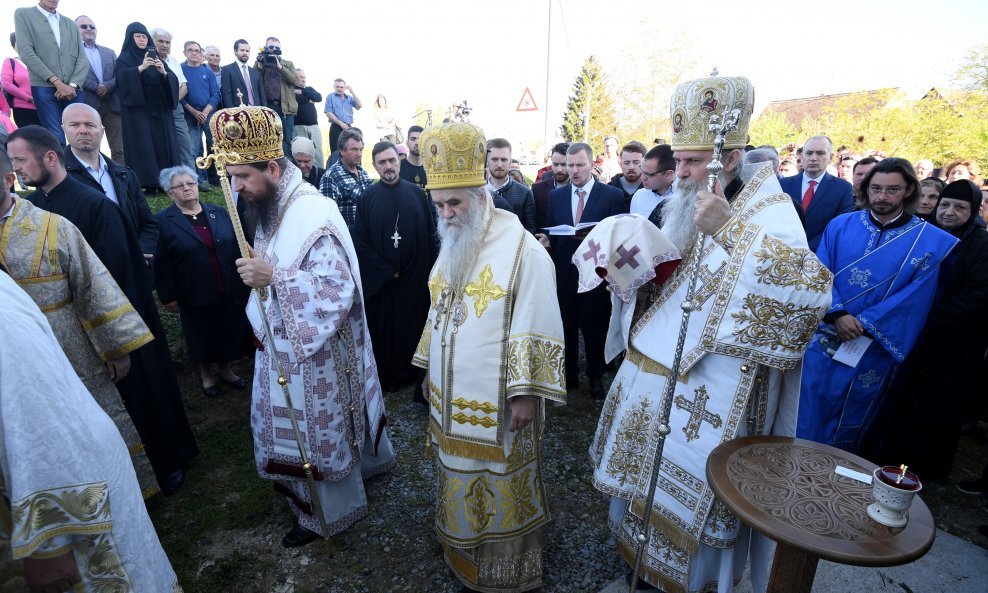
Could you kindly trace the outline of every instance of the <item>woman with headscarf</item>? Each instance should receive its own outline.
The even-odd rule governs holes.
[[[138,174],[142,188],[157,188],[159,171],[180,164],[180,156],[176,135],[173,112],[178,100],[178,81],[175,75],[158,56],[147,29],[142,23],[134,22],[127,27],[124,42],[116,64],[117,93],[120,99],[124,149],[128,157],[128,166]]]
[[[891,410],[879,461],[907,465],[926,482],[945,481],[949,476],[962,425],[974,411],[976,396],[982,388],[980,375],[988,341],[988,232],[978,214],[982,199],[980,188],[971,180],[958,180],[947,185],[940,194],[935,212],[937,226],[953,234],[961,241],[944,261],[937,290],[938,298],[926,321],[924,332],[907,362],[903,364],[888,399]]]

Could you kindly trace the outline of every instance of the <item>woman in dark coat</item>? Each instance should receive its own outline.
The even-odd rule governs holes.
[[[936,224],[961,240],[942,265],[937,300],[926,321],[923,335],[897,377],[889,397],[892,407],[881,453],[881,461],[897,465],[905,463],[925,481],[945,481],[949,476],[962,425],[973,411],[973,405],[983,386],[980,372],[988,343],[988,232],[978,214],[983,195],[977,185],[968,180],[958,180],[946,186],[940,194],[936,211]]]
[[[124,150],[128,157],[128,167],[136,172],[143,188],[156,188],[158,184],[158,175],[161,170],[180,163],[180,159],[173,114],[178,98],[178,81],[175,75],[158,56],[147,30],[143,24],[136,22],[127,27],[124,43],[116,63],[117,92],[120,100]]]
[[[165,309],[179,313],[187,346],[189,360],[199,365],[203,394],[211,398],[219,394],[219,380],[241,390],[245,389],[245,381],[233,372],[230,363],[243,357],[246,352],[248,322],[244,313],[249,290],[236,272],[235,261],[238,257],[238,248],[231,219],[223,208],[199,201],[197,174],[185,165],[162,170],[159,182],[175,203],[157,214],[160,230],[154,268],[157,293]],[[214,363],[219,367],[215,376],[211,367]]]

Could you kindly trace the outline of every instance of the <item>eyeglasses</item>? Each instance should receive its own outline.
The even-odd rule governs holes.
[[[195,182],[185,182],[187,183],[173,184],[170,189],[179,189],[181,190],[195,188],[198,184]]]
[[[96,26],[94,25],[85,24],[82,24],[78,25],[79,28],[85,30],[96,30]]]
[[[867,192],[871,195],[879,195],[883,193],[890,197],[895,197],[904,191],[904,188],[897,186],[884,187],[875,185],[870,185]]]

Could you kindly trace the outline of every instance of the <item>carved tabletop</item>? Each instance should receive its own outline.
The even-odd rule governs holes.
[[[770,591],[810,591],[817,558],[858,566],[892,566],[910,562],[924,555],[932,545],[935,534],[933,519],[926,504],[917,495],[909,511],[909,523],[903,528],[889,528],[875,522],[866,514],[866,507],[874,501],[871,485],[833,473],[838,465],[869,475],[878,466],[862,458],[830,446],[795,438],[766,436],[741,438],[726,442],[714,449],[707,462],[707,479],[717,497],[747,525],[779,543],[772,573],[787,571],[794,574],[783,575],[791,586],[770,587]],[[773,573],[774,581],[781,576]]]

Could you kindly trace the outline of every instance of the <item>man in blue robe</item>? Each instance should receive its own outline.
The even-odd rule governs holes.
[[[915,345],[935,296],[940,264],[957,242],[951,235],[911,214],[920,199],[919,183],[909,161],[893,157],[879,162],[858,187],[858,201],[865,209],[836,217],[826,228],[816,255],[834,274],[832,306],[816,332],[805,354],[797,423],[797,436],[857,452],[868,427],[880,408],[885,391],[897,368]],[[872,339],[855,367],[833,359],[840,346],[863,335]]]

